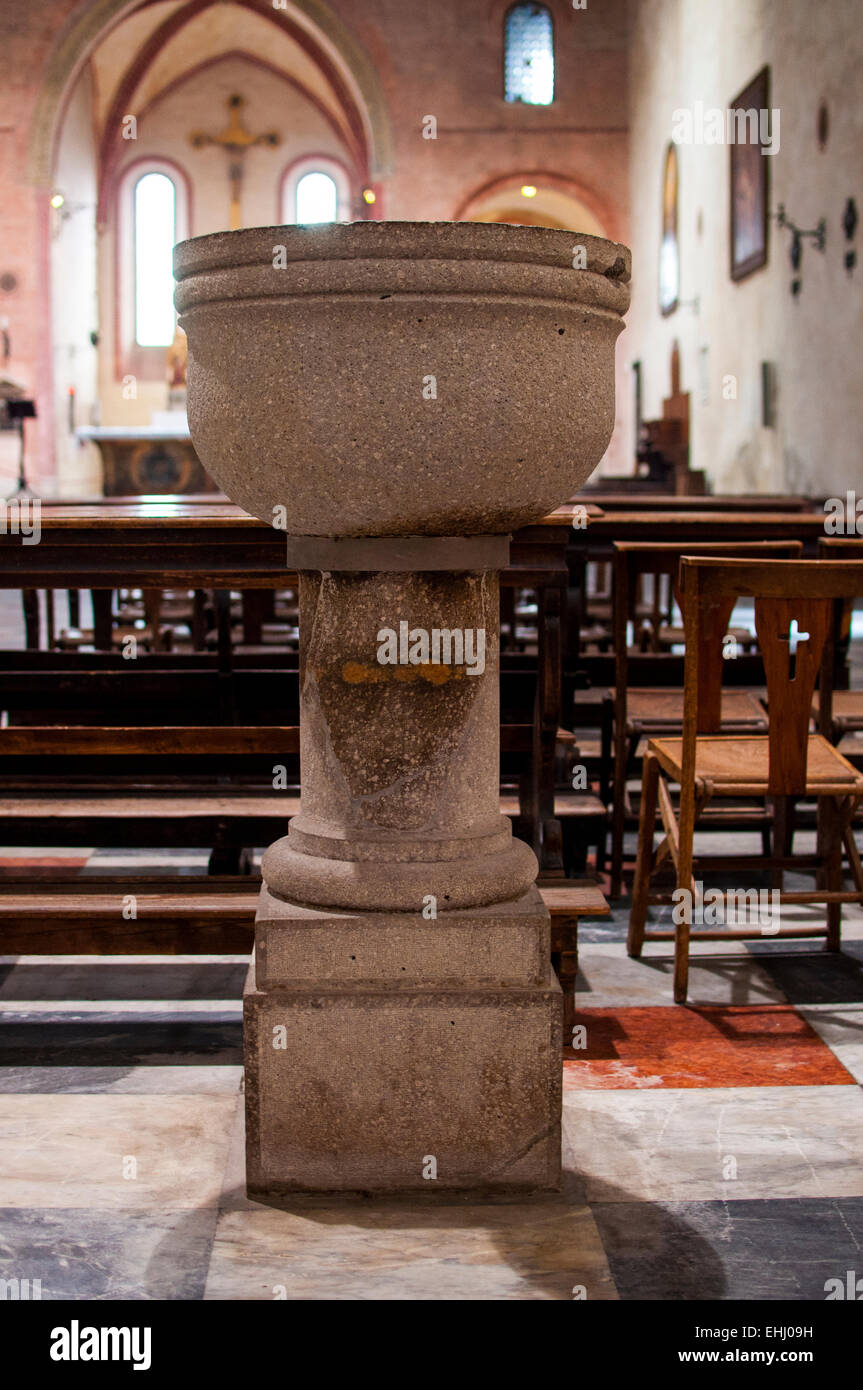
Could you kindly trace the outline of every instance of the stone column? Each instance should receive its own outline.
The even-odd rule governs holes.
[[[550,967],[548,914],[534,885],[537,861],[499,813],[498,570],[460,568],[468,555],[505,563],[507,538],[481,536],[471,541],[430,538],[402,541],[292,542],[294,562],[320,564],[300,576],[302,811],[265,855],[254,964],[245,999],[248,1192],[255,1197],[301,1190],[525,1190],[556,1186],[560,1164],[561,994]]]

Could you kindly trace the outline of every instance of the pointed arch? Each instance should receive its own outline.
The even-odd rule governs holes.
[[[347,27],[322,0],[286,0],[286,9],[261,8],[251,0],[232,1],[283,29],[313,57],[327,77],[363,150],[364,175],[370,180],[391,172],[394,144],[387,103],[380,78],[368,54]],[[56,148],[68,97],[85,62],[99,41],[117,25],[143,7],[141,0],[98,0],[79,6],[59,35],[46,68],[31,120],[28,156],[28,173],[31,184],[47,187],[51,184]],[[170,37],[217,0],[189,0],[161,24],[142,49],[151,58]],[[120,85],[115,100],[129,96],[129,78],[137,83],[143,70],[140,54]]]

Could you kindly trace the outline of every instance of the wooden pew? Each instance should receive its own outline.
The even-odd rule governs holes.
[[[724,494],[694,495],[646,494],[635,498],[631,492],[612,492],[602,488],[595,489],[588,487],[571,499],[575,503],[594,503],[603,513],[664,512],[675,512],[766,513],[814,513],[818,510],[809,497],[779,494]]]
[[[0,834],[7,845],[53,844],[129,848],[204,847],[210,850],[210,873],[232,872],[248,861],[248,850],[267,844],[284,832],[291,809],[284,791],[273,788],[275,769],[284,767],[288,791],[299,786],[299,730],[297,726],[158,726],[150,727],[11,726],[0,729]]]
[[[244,954],[252,950],[259,886],[235,878],[151,880],[126,877],[122,879],[31,883],[0,894],[0,951],[6,955],[123,955]],[[551,919],[551,956],[564,996],[564,1047],[569,1044],[575,1019],[575,991],[578,923],[582,917],[608,916],[609,906],[596,885],[539,886]]]
[[[284,589],[296,578],[284,568],[285,536],[231,504],[210,500],[198,503],[173,499],[130,504],[42,505],[42,539],[38,546],[22,547],[18,537],[0,534],[0,587],[45,589],[91,588],[97,608],[98,644],[108,656],[110,647],[110,591],[119,586],[149,589],[211,589],[220,592]],[[537,686],[530,722],[537,735],[530,754],[535,765],[521,787],[522,809],[545,869],[560,871],[560,830],[556,828],[554,771],[557,731],[561,724],[561,603],[567,580],[565,549],[571,526],[571,509],[564,509],[516,533],[511,546],[511,564],[501,577],[502,588],[532,587],[539,594]],[[224,700],[218,717],[228,723],[261,718],[235,698],[237,664],[228,641],[219,641],[219,690]],[[75,700],[71,681],[65,688],[64,699]],[[276,714],[274,722],[284,718],[284,708]]]
[[[299,730],[297,726],[175,726],[135,727],[14,725],[0,729],[0,838],[5,845],[23,847],[34,844],[118,848],[211,847],[211,872],[218,873],[241,851],[264,846],[285,833],[287,820],[300,808]],[[534,725],[513,723],[501,726],[501,761],[529,768],[534,746]],[[517,797],[503,796],[500,810],[524,830],[525,818]],[[273,790],[274,768],[285,767],[285,789]],[[562,814],[578,815],[577,811],[561,805]]]
[[[592,518],[587,529],[571,531],[566,556],[569,574],[564,635],[564,673],[580,672],[583,680],[591,686],[613,685],[614,655],[585,655],[580,652],[580,633],[585,620],[587,563],[612,561],[614,542],[674,543],[680,545],[720,542],[744,544],[762,541],[800,541],[805,555],[814,557],[819,539],[824,535],[824,515],[798,510],[777,510],[752,506],[742,510],[716,510],[707,505],[690,510],[683,499],[675,498],[672,506],[656,509],[640,504],[621,511],[611,508]],[[566,706],[569,692],[563,691]]]

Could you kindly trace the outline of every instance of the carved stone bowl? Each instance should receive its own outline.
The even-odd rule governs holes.
[[[188,340],[188,411],[192,438],[204,466],[230,497],[252,513],[299,536],[461,535],[503,533],[542,517],[586,482],[608,444],[614,421],[614,347],[629,300],[630,252],[620,245],[586,235],[544,228],[466,223],[363,222],[250,229],[195,238],[175,248],[176,302]]]

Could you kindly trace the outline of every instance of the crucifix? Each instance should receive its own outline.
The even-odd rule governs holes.
[[[221,145],[229,156],[228,169],[230,196],[229,229],[235,230],[241,227],[241,190],[243,171],[243,157],[249,147],[260,145],[278,146],[281,142],[281,136],[273,131],[254,136],[243,127],[240,111],[246,100],[237,94],[228,98],[229,120],[224,130],[215,136],[199,131],[191,133],[189,137],[190,142],[196,149],[209,145]]]

